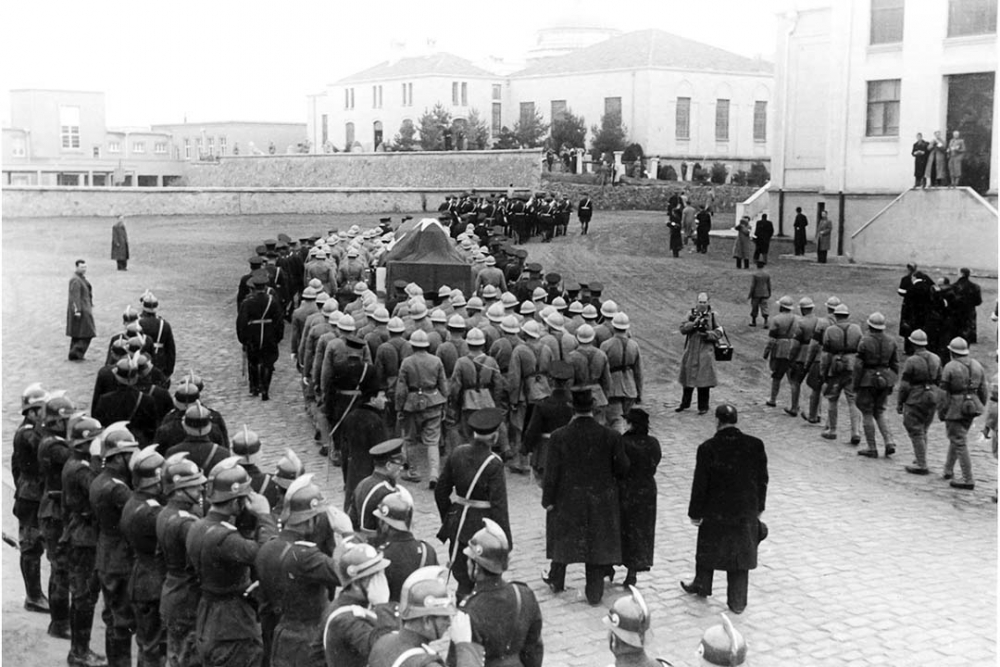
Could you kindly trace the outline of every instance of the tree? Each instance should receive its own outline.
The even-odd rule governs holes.
[[[444,150],[444,140],[443,133],[444,129],[450,127],[453,121],[450,114],[441,103],[436,103],[430,111],[426,110],[419,119],[419,144],[424,151],[439,151]]]
[[[410,152],[416,150],[417,139],[415,139],[416,131],[416,127],[410,119],[405,119],[401,125],[399,131],[394,137],[392,147],[393,151],[400,152]]]
[[[553,119],[550,135],[551,147],[558,151],[564,145],[569,148],[585,148],[586,128],[584,117],[574,115],[568,107],[563,114]]]
[[[757,161],[751,164],[746,184],[757,187],[761,187],[767,183],[770,179],[770,173],[762,161]]]
[[[520,148],[516,135],[506,126],[502,126],[498,135],[494,139],[492,150],[507,150]]]
[[[541,146],[544,143],[543,138],[549,131],[549,125],[545,123],[537,110],[533,112],[532,116],[523,122],[520,120],[514,125],[513,132],[517,139],[519,146],[527,148],[533,148]]]
[[[620,113],[616,112],[602,114],[600,126],[591,126],[592,139],[591,143],[593,159],[600,159],[603,154],[624,150],[627,143],[627,129],[622,123]]]
[[[489,147],[490,129],[486,122],[475,108],[471,108],[466,121],[466,140],[468,149],[473,150],[483,150]]]
[[[710,181],[714,184],[725,184],[728,176],[728,172],[724,163],[716,161],[712,164],[710,172]]]

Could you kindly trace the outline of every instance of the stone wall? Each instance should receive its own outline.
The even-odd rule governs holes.
[[[542,190],[556,194],[565,193],[576,206],[584,193],[588,193],[598,210],[639,210],[666,211],[668,199],[675,193],[687,190],[696,207],[707,199],[709,186],[697,186],[686,183],[661,181],[654,185],[635,186],[631,185],[604,186],[596,185],[590,186],[576,183],[558,182],[543,183]],[[736,204],[750,197],[758,188],[749,186],[715,185],[715,213],[717,218],[722,214],[734,213]]]
[[[265,188],[364,188],[376,190],[386,188],[408,188],[416,190],[443,189],[458,191],[477,189],[506,189],[512,182],[516,188],[536,188],[540,181],[542,157],[541,149],[530,150],[381,153],[350,153],[295,155],[239,156],[222,157],[218,162],[193,162],[188,165],[184,185],[188,187]]]

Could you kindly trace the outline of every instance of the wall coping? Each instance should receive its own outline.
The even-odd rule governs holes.
[[[213,186],[193,187],[134,187],[26,185],[12,186],[4,185],[2,191],[31,192],[105,192],[120,194],[135,194],[152,195],[157,194],[231,193],[383,193],[450,193],[467,191],[484,192],[506,192],[507,187],[474,187],[466,185],[415,187],[393,187],[389,186],[369,187],[232,187]],[[538,190],[534,184],[514,185],[514,190]]]
[[[452,158],[463,155],[534,154],[541,156],[544,152],[540,147],[535,149],[481,150],[443,151],[407,151],[393,152],[359,151],[328,153],[306,153],[251,155],[230,155],[222,156],[219,160],[203,161],[190,161],[191,164],[202,165],[216,165],[222,162],[230,160],[261,159],[340,159],[362,155],[370,157],[408,159],[408,156],[430,156],[440,158],[447,157]]]

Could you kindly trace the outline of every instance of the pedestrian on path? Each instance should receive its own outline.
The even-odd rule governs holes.
[[[690,583],[680,582],[684,592],[702,597],[711,596],[714,570],[727,571],[727,603],[732,613],[741,614],[747,605],[748,571],[757,567],[758,544],[767,536],[767,528],[759,518],[765,509],[768,480],[767,459],[763,441],[743,433],[736,427],[738,419],[737,409],[729,404],[722,404],[715,410],[717,433],[699,446],[688,512],[691,523],[699,528],[697,543],[695,579]]]
[[[756,327],[758,312],[763,319],[764,328],[768,326],[769,310],[769,301],[772,293],[770,276],[765,270],[766,261],[756,260],[757,271],[752,274],[750,288],[747,299],[751,302],[751,327]]]
[[[710,389],[718,384],[715,369],[714,346],[723,337],[723,330],[716,320],[715,313],[710,307],[708,294],[703,292],[698,295],[696,305],[689,313],[687,318],[680,326],[680,331],[686,338],[679,377],[679,381],[683,388],[682,401],[675,411],[680,413],[690,407],[694,392],[697,387],[697,403],[699,415],[707,414],[709,407]]]
[[[905,467],[906,471],[912,474],[925,475],[929,473],[926,461],[927,431],[934,418],[937,401],[937,388],[941,371],[941,360],[937,355],[927,350],[928,339],[924,330],[918,329],[910,334],[909,341],[914,347],[914,353],[906,359],[901,373],[899,389],[897,396],[897,412],[903,416],[903,424],[911,441],[914,454],[913,464]]]
[[[735,227],[737,234],[734,244],[732,255],[736,261],[736,268],[749,269],[749,264],[751,252],[751,230],[749,217],[744,216]]]
[[[124,216],[119,215],[112,229],[112,239],[111,258],[117,262],[117,270],[122,271],[127,271],[127,264],[129,257],[129,246],[128,235],[125,223]]]
[[[982,414],[989,395],[984,369],[978,361],[969,357],[969,346],[962,337],[955,337],[947,347],[952,359],[946,364],[942,373],[940,386],[948,396],[939,410],[939,417],[945,422],[949,443],[942,479],[951,480],[956,461],[960,464],[963,480],[950,482],[953,489],[972,490],[975,486],[967,443],[967,434],[975,417]]]
[[[632,408],[624,415],[629,428],[622,437],[625,454],[630,463],[628,473],[619,480],[619,492],[621,511],[622,563],[628,570],[623,586],[636,586],[638,572],[648,572],[653,565],[657,498],[656,469],[661,459],[662,453],[659,441],[649,433],[649,413],[639,408]]]
[[[886,458],[895,453],[894,437],[884,417],[887,402],[898,377],[899,369],[897,343],[883,333],[886,326],[885,318],[880,312],[870,314],[867,323],[868,331],[859,343],[858,353],[854,363],[853,373],[857,407],[862,412],[862,426],[868,448],[857,452],[859,456],[878,458],[875,438],[876,425],[883,438]]]
[[[802,212],[801,207],[797,207],[795,219],[793,224],[794,230],[794,255],[799,256],[804,256],[807,240],[807,235],[808,219]]]
[[[93,315],[93,295],[91,283],[85,278],[87,267],[86,260],[78,259],[75,264],[76,268],[74,273],[69,282],[66,334],[71,340],[68,358],[71,361],[83,361],[91,340],[97,335]]]

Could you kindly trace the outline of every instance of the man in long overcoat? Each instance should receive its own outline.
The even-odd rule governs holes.
[[[566,564],[584,562],[586,570],[586,598],[591,605],[599,604],[603,595],[604,577],[608,567],[621,561],[620,511],[617,479],[628,473],[629,462],[624,450],[621,436],[617,431],[600,425],[593,417],[594,398],[590,388],[573,392],[574,417],[569,424],[552,432],[549,445],[541,503],[547,512],[547,555],[552,561],[548,575],[544,580],[555,593],[564,590]]]
[[[753,256],[754,261],[762,260],[767,264],[769,251],[770,243],[774,233],[773,223],[768,219],[767,214],[762,214],[755,226],[754,235],[755,248]]]
[[[767,460],[763,442],[740,431],[736,426],[738,414],[734,405],[722,404],[716,409],[717,433],[699,446],[688,512],[691,522],[699,527],[696,557],[696,576],[690,584],[680,582],[685,592],[703,597],[711,596],[714,570],[727,571],[727,604],[735,614],[743,613],[747,603],[748,571],[757,567],[758,544],[766,537],[766,529],[758,517],[764,512],[768,481]]]
[[[111,258],[117,262],[117,269],[120,271],[127,271],[127,262],[129,258],[129,248],[128,235],[123,216],[118,216],[117,220],[114,224],[112,230],[112,241]]]
[[[817,259],[818,263],[827,263],[827,255],[831,245],[831,240],[833,227],[826,211],[822,211],[817,222],[816,236],[815,240],[817,252]]]
[[[76,270],[69,282],[66,335],[72,338],[68,356],[69,361],[82,361],[91,341],[97,335],[93,315],[92,286],[85,277],[87,266],[85,260],[79,259],[76,262]]]
[[[700,293],[697,298],[697,303],[680,326],[680,331],[686,338],[679,377],[679,381],[683,388],[681,404],[674,411],[680,412],[690,407],[695,388],[697,388],[697,401],[699,414],[707,413],[709,406],[710,389],[718,384],[715,369],[714,346],[723,334],[709,303],[709,299],[707,293]]]

